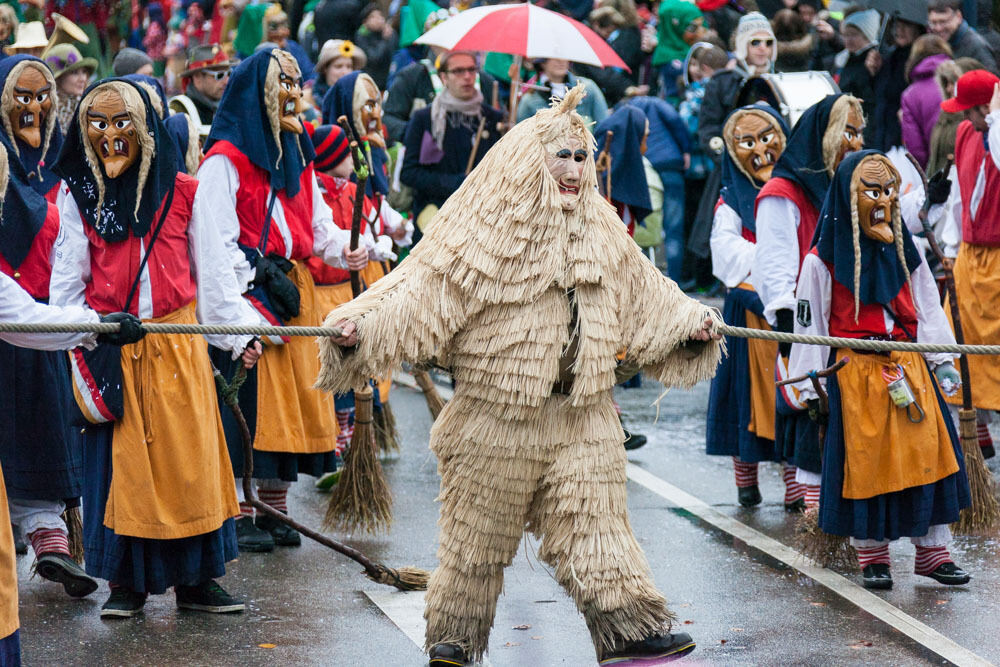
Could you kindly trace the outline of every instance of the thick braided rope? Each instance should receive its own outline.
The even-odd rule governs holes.
[[[978,355],[1000,355],[1000,345],[974,345],[940,344],[874,340],[796,334],[754,329],[718,324],[714,330],[723,335],[744,338],[751,338],[800,344],[817,345],[874,352],[907,351],[922,353],[944,353]],[[225,325],[143,323],[144,330],[150,334],[243,335],[270,336],[296,336],[317,337],[336,336],[341,333],[339,329],[332,327]],[[0,332],[11,333],[74,333],[78,332],[115,333],[119,328],[118,323],[6,323],[0,322]]]

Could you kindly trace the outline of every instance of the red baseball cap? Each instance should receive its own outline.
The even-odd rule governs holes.
[[[940,106],[943,111],[950,113],[965,111],[975,106],[989,104],[992,98],[995,86],[1000,83],[1000,79],[989,71],[980,69],[967,72],[958,79],[955,90],[955,97],[943,101]]]

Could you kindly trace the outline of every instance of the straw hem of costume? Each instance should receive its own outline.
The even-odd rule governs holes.
[[[956,431],[936,382],[932,382],[938,409],[945,415],[944,419],[959,468],[956,472],[934,483],[910,488],[861,500],[842,499],[845,458],[844,430],[842,422],[841,391],[835,374],[828,378],[827,385],[830,409],[828,428],[824,445],[823,476],[820,501],[819,526],[825,533],[853,537],[857,539],[894,540],[903,537],[920,537],[926,535],[931,525],[954,523],[959,519],[959,512],[972,504],[963,456]],[[831,353],[831,364],[835,357]]]
[[[783,461],[782,451],[776,447],[774,441],[760,437],[748,430],[751,419],[751,382],[749,362],[749,347],[747,339],[726,336],[727,354],[720,363],[710,387],[706,435],[706,453],[710,455],[737,456],[742,462]],[[741,288],[733,288],[728,291],[723,308],[723,320],[731,326],[745,327],[747,311],[763,316],[763,306],[757,294],[753,291]]]
[[[238,555],[234,519],[228,518],[216,529],[189,537],[174,539],[152,539],[119,535],[103,525],[104,511],[96,510],[84,512],[85,565],[87,573],[133,591],[160,595],[175,585],[194,585],[225,575],[225,562],[235,560]],[[84,437],[84,466],[87,482],[84,491],[84,507],[103,508],[107,505],[112,474],[112,446],[114,423],[87,427]]]

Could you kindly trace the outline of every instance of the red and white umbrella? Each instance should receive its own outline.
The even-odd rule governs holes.
[[[506,4],[473,8],[449,18],[417,39],[417,43],[438,46],[448,50],[461,50],[505,53],[530,59],[543,58],[563,59],[600,67],[616,67],[628,70],[626,64],[602,38],[584,24],[561,14],[529,4]]]

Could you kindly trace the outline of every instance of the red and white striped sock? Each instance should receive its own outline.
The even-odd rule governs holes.
[[[758,485],[758,464],[742,462],[734,456],[733,460],[734,466],[735,480],[737,488],[744,488]]]
[[[258,496],[261,501],[282,512],[288,513],[287,502],[287,488],[284,489],[270,490],[258,488],[257,490]]]
[[[813,508],[818,507],[820,499],[820,485],[801,485],[804,490],[804,499],[807,508]]]
[[[993,445],[993,441],[987,421],[982,419],[977,419],[977,434],[980,447],[988,447]]]
[[[952,562],[949,551],[946,546],[921,546],[917,545],[914,567],[915,573],[919,575],[925,575],[929,574],[942,564],[948,562]]]
[[[860,568],[864,568],[871,564],[880,563],[888,565],[891,563],[889,555],[889,545],[887,543],[874,547],[855,547]]]
[[[784,504],[791,504],[799,499],[804,497],[805,493],[805,487],[796,481],[796,467],[784,464],[782,473],[783,481],[785,485],[785,491]]]
[[[353,416],[355,411],[352,407],[344,410],[336,410],[335,413],[340,431],[336,438],[336,453],[342,456],[349,446],[354,429]]]
[[[250,503],[245,501],[239,502],[240,514],[240,518],[247,517],[254,518],[254,508]]]
[[[37,557],[46,553],[55,553],[59,554],[70,555],[68,544],[68,535],[64,530],[58,529],[39,529],[27,536]]]

